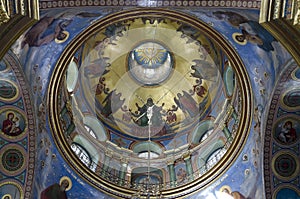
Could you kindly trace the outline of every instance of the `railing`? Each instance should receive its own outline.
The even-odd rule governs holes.
[[[191,181],[200,177],[210,170],[214,165],[216,165],[226,152],[223,151],[227,150],[230,145],[229,140],[224,144],[224,148],[217,153],[212,153],[214,157],[209,157],[207,162],[201,167],[197,171],[193,171],[192,175],[186,175],[183,179],[179,180],[171,181],[166,181],[158,183],[154,183],[150,181],[137,183],[135,182],[131,182],[131,179],[126,177],[122,178],[120,176],[121,172],[124,172],[125,176],[130,176],[133,174],[116,169],[113,169],[106,165],[99,162],[97,163],[91,160],[91,158],[80,148],[76,149],[81,151],[75,153],[81,161],[92,171],[98,174],[102,178],[114,184],[128,188],[135,189],[143,195],[148,194],[155,195],[159,193],[164,190],[165,190],[186,184]],[[88,165],[86,161],[88,157],[90,161]],[[147,175],[149,174],[144,174]]]

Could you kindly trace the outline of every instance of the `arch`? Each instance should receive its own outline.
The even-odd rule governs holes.
[[[235,74],[232,67],[231,68],[229,61],[228,63],[227,61],[226,66],[223,78],[224,78],[224,80],[226,95],[229,97],[231,97],[233,94],[235,86]]]
[[[78,73],[79,75],[77,63],[73,59],[68,66],[66,76],[66,84],[68,92],[73,92],[76,86],[78,78]]]
[[[191,138],[191,142],[192,144],[196,144],[200,143],[200,142],[205,134],[212,130],[213,130],[214,126],[214,122],[211,120],[206,120],[200,123],[196,127],[192,133]]]
[[[207,162],[211,156],[212,155],[218,150],[224,148],[225,143],[224,142],[222,139],[218,139],[214,144],[211,144],[205,147],[206,148],[202,151],[201,152],[198,158],[198,164],[200,172],[200,174],[203,174],[206,170],[206,166]]]
[[[86,150],[86,151],[89,155],[91,159],[91,161],[97,164],[99,160],[99,154],[97,149],[91,144],[89,140],[88,140],[84,137],[81,135],[76,135],[73,140],[73,143],[75,143],[79,145],[84,149]]]
[[[79,158],[85,165],[89,167],[91,165],[92,161],[92,160],[89,154],[82,145],[79,144],[75,142],[74,141],[71,145],[71,148]]]
[[[160,169],[152,167],[136,167],[138,168],[134,168],[131,173],[131,183],[134,184],[141,185],[139,184],[146,185],[149,183],[150,185],[157,184],[155,185],[162,184],[163,182],[163,174],[164,172]],[[150,178],[150,182],[146,180],[148,179],[148,177],[148,174]]]
[[[102,141],[106,141],[108,139],[107,136],[106,131],[103,125],[96,117],[90,116],[85,116],[83,119],[83,123],[89,127],[94,133],[96,136],[97,140]]]
[[[144,142],[140,142],[136,144],[135,143],[133,147],[132,148],[133,152],[139,154],[144,152],[148,152],[149,151],[154,153],[160,155],[163,153],[163,150],[160,145],[154,142],[150,142],[146,141]]]

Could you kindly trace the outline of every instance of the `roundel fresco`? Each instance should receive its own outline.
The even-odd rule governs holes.
[[[82,177],[95,186],[112,195],[125,198],[144,196],[148,194],[177,198],[191,193],[204,187],[226,170],[240,151],[247,137],[251,115],[251,100],[250,87],[246,73],[242,63],[232,47],[217,33],[207,25],[185,14],[167,10],[158,10],[140,9],[131,11],[125,11],[114,14],[95,23],[92,27],[77,37],[81,43],[71,43],[61,58],[52,79],[49,99],[56,102],[50,105],[51,122],[54,137],[65,158]],[[176,192],[175,187],[184,189],[184,192]],[[73,60],[67,60],[71,55]]]

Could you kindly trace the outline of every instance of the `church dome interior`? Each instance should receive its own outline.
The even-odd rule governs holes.
[[[115,14],[124,16],[115,22],[110,19],[115,16],[107,16],[110,22],[106,27],[106,18],[93,26],[96,32],[82,33],[82,35],[92,35],[80,44],[73,54],[72,62],[56,69],[66,72],[54,72],[58,75],[51,80],[58,85],[56,90],[54,84],[49,99],[55,102],[50,105],[51,114],[60,113],[53,116],[54,135],[62,149],[68,153],[71,149],[88,168],[91,174],[87,173],[85,177],[102,186],[103,180],[109,181],[120,190],[124,186],[135,191],[140,188],[141,194],[150,192],[154,195],[184,185],[195,191],[195,186],[188,183],[202,181],[197,186],[202,187],[226,168],[233,160],[246,139],[249,128],[249,121],[243,119],[246,115],[251,117],[251,94],[247,91],[250,86],[244,67],[236,53],[224,39],[206,25],[194,19],[183,19],[183,13],[166,11],[161,15],[162,10],[138,10],[142,17],[134,15],[128,11]],[[176,170],[172,171],[170,164],[176,164]],[[70,162],[75,154],[69,154]],[[222,170],[214,165],[222,164]],[[96,170],[100,170],[95,178]]]
[[[224,1],[220,0],[92,0],[22,0],[18,2],[0,0],[0,59],[0,199],[34,199],[143,198],[156,199],[160,198],[215,199],[272,199],[299,198],[300,157],[299,153],[300,121],[299,87],[300,83],[299,24],[300,7],[296,2],[288,1],[284,4],[269,0]]]

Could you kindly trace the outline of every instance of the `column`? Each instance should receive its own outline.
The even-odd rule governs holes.
[[[184,158],[185,163],[186,167],[186,169],[189,182],[190,181],[194,179],[192,166],[191,161],[191,156],[189,155],[185,157]]]
[[[238,115],[234,109],[233,108],[232,117],[235,121],[236,123],[238,120]]]
[[[103,165],[100,176],[104,178],[106,178],[108,169],[109,168],[108,164],[109,165],[111,157],[112,157],[112,152],[106,151],[103,163]]]
[[[230,142],[232,141],[232,138],[231,133],[226,125],[224,123],[223,129],[224,130],[222,130],[227,140]]]
[[[119,185],[122,185],[120,186],[124,185],[125,178],[127,170],[128,162],[128,160],[126,159],[121,159],[121,168],[119,172]]]
[[[175,171],[174,162],[170,162],[169,164],[168,162],[168,167],[170,178],[170,183],[171,187],[175,187],[175,183],[176,179]]]

